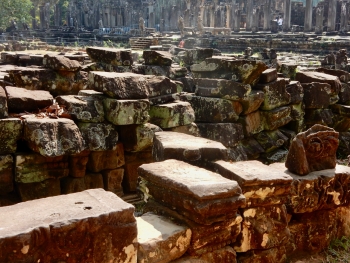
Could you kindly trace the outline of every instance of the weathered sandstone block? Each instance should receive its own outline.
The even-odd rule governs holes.
[[[296,104],[301,102],[303,101],[304,93],[303,86],[299,83],[301,82],[295,81],[291,81],[290,83],[286,85],[286,91],[291,95],[291,99],[290,103],[292,104]]]
[[[305,112],[305,117],[303,121],[304,121],[307,128],[311,128],[313,125],[318,124],[326,126],[333,126],[335,117],[331,109],[306,109]]]
[[[163,161],[167,159],[174,159],[188,161],[193,161],[218,160],[227,160],[227,150],[221,143],[217,142],[207,139],[193,136],[181,133],[173,132],[157,132],[155,135],[153,147],[153,156],[156,161]]]
[[[175,208],[177,212],[200,224],[204,224],[209,225],[216,222],[224,221],[230,218],[236,218],[237,208],[245,204],[245,199],[241,192],[237,182],[229,180],[217,174],[201,168],[176,160],[166,160],[166,161],[149,164],[143,164],[138,169],[139,176],[144,180],[145,188],[147,188],[146,193],[153,197],[157,201],[169,207]]]
[[[117,143],[117,146],[115,150],[101,151],[93,151],[90,153],[89,160],[87,164],[87,169],[92,172],[101,172],[102,170],[111,169],[115,169],[120,167],[124,165],[125,161],[124,156],[124,151],[123,144],[121,143]]]
[[[87,190],[84,177],[79,178],[67,177],[66,177],[61,180],[61,186],[62,194],[70,194],[80,192]]]
[[[129,66],[133,64],[133,60],[131,51],[129,50],[123,50],[111,48],[93,47],[89,47],[85,50],[93,62],[101,62],[117,66]]]
[[[1,85],[0,86],[0,119],[8,117],[8,109],[7,100],[7,96],[5,91]]]
[[[221,249],[211,251],[198,257],[184,257],[177,260],[170,262],[173,263],[225,263],[229,262],[232,263],[236,263],[236,254],[235,250],[231,247],[227,246]]]
[[[101,173],[88,173],[83,177],[86,189],[92,189],[101,188],[103,189],[104,187],[103,178]]]
[[[327,108],[330,104],[334,104],[332,101],[331,87],[329,84],[325,83],[320,83],[312,82],[314,83],[302,84],[304,91],[304,97],[303,99],[305,106],[306,109],[323,108]],[[317,96],[314,95],[317,94]]]
[[[252,90],[252,92],[248,95],[247,99],[244,99],[240,101],[241,104],[243,108],[242,114],[245,115],[249,114],[258,110],[261,105],[264,101],[264,92],[262,91]]]
[[[192,123],[195,119],[195,113],[190,103],[185,101],[174,101],[176,102],[158,105],[151,106],[149,111],[150,117],[150,122],[159,126],[162,128],[169,128],[173,127],[186,125]]]
[[[69,119],[59,118],[60,119],[40,118],[30,115],[23,121],[24,129],[23,137],[26,141],[29,147],[35,152],[37,152],[46,157],[51,157],[69,154],[75,154],[85,150],[85,144],[79,129],[73,121]]]
[[[192,122],[192,123],[187,125],[174,127],[168,129],[164,129],[165,131],[169,131],[183,133],[190,135],[192,135],[198,137],[200,136],[198,127],[196,123]]]
[[[22,138],[23,126],[21,119],[17,118],[7,118],[5,119],[0,119],[0,136],[1,140],[0,147],[0,154],[2,155],[4,154],[15,153],[17,148],[17,141]]]
[[[72,60],[64,56],[60,55],[54,56],[56,55],[45,54],[43,60],[43,66],[54,70],[63,71],[77,71],[81,69],[81,64],[76,60]]]
[[[266,69],[265,72],[264,70],[260,76],[259,82],[263,84],[269,83],[274,81],[278,79],[277,70],[275,69]]]
[[[77,154],[69,156],[69,175],[73,177],[84,177],[86,173],[86,165],[88,161],[90,152],[91,151],[85,150]]]
[[[14,187],[13,182],[14,182],[13,173],[14,175],[13,168],[13,163],[14,163],[12,155],[1,155],[0,158],[0,196],[4,195],[13,191]]]
[[[285,136],[282,132],[277,129],[278,130],[270,131],[264,131],[254,135],[253,136],[260,145],[261,145],[265,152],[271,152],[282,146],[288,141],[288,137]]]
[[[250,138],[246,138],[240,142],[240,144],[244,150],[246,154],[249,159],[258,159],[260,155],[260,154],[264,152],[264,150],[260,144],[253,138],[255,137],[248,137]]]
[[[151,105],[156,105],[168,103],[171,103],[177,100],[180,100],[180,98],[179,94],[167,94],[169,95],[165,95],[149,98],[150,104]]]
[[[350,73],[346,71],[338,69],[320,68],[319,68],[315,70],[318,72],[319,72],[334,76],[338,77],[341,82],[346,83],[350,81]]]
[[[287,262],[287,252],[285,246],[281,246],[272,248],[264,250],[251,250],[245,253],[239,253],[237,258],[239,262],[244,263],[252,263],[250,262],[259,263],[283,263]]]
[[[298,72],[296,75],[296,80],[303,84],[304,83],[310,83],[315,82],[322,83],[326,83],[330,85],[330,94],[335,95],[336,95],[340,92],[341,88],[341,84],[339,79],[337,76],[333,76],[328,74],[317,72],[308,71],[304,71],[302,72]]]
[[[244,136],[249,137],[254,134],[261,132],[264,128],[261,116],[260,111],[256,111],[239,117],[238,121],[242,126],[244,132]]]
[[[347,83],[340,83],[342,84],[342,88],[340,92],[339,93],[339,103],[346,105],[350,105],[350,85]]]
[[[150,119],[148,114],[150,107],[149,101],[147,99],[141,100],[119,100],[106,98],[103,102],[105,111],[105,118],[110,122],[116,125],[144,124]]]
[[[187,49],[178,53],[178,57],[187,65],[191,65],[196,64],[203,62],[206,58],[211,58],[213,55],[213,49],[211,48],[197,48],[195,49]]]
[[[150,213],[146,213],[141,216],[136,218],[137,222],[138,236],[138,245],[137,258],[139,262],[162,262],[166,263],[181,257],[187,250],[190,244],[191,238],[191,230],[187,227],[176,224],[169,219],[168,218]]]
[[[288,170],[299,175],[306,175],[312,171],[316,171],[335,168],[336,164],[336,153],[339,143],[338,136],[339,138],[339,133],[330,128],[320,125],[315,125],[305,132],[299,134],[294,138],[290,147],[285,166],[289,169]]]
[[[60,180],[58,179],[48,179],[40,182],[28,183],[16,183],[16,187],[18,191],[21,201],[24,202],[31,200],[44,198],[48,197],[61,195]]]
[[[118,195],[119,196],[123,196],[123,190],[122,183],[124,175],[124,169],[120,168],[119,169],[107,170],[105,170],[101,172],[103,177],[103,184],[106,191],[109,191],[114,193]]]
[[[291,115],[291,107],[285,106],[283,107],[275,108],[275,109],[268,111],[260,111],[262,122],[264,129],[265,130],[269,130],[269,131],[278,129],[280,127],[285,125],[291,121],[292,119],[290,115]]]
[[[136,247],[135,240],[137,236],[137,229],[135,219],[133,215],[134,209],[132,205],[126,203],[112,193],[99,189],[74,194],[43,199],[1,208],[1,218],[0,243],[2,250],[0,257],[0,262],[8,262],[17,263],[26,261],[37,262],[51,262],[52,260],[66,262],[95,262],[106,263],[112,261],[119,262],[136,263]],[[100,245],[104,244],[103,250]]]
[[[143,52],[143,56],[146,65],[151,65],[170,66],[172,63],[172,55],[168,52],[164,51],[146,50],[144,51]]]

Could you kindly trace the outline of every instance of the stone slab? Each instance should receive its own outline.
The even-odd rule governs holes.
[[[72,60],[62,55],[55,55],[45,54],[43,60],[43,66],[49,68],[60,71],[77,71],[81,69],[81,64],[76,60]]]
[[[341,83],[338,77],[337,76],[333,76],[325,73],[309,71],[304,71],[302,72],[297,72],[296,76],[296,80],[303,84],[304,83],[310,83],[315,82],[322,83],[326,83],[330,85],[330,94],[334,95],[338,94],[341,89]]]
[[[26,261],[37,262],[49,262],[53,259],[65,262],[98,262],[105,263],[113,261],[136,263],[136,247],[135,240],[137,236],[137,229],[135,219],[133,215],[134,207],[126,203],[112,193],[99,189],[68,195],[48,198],[22,203],[12,206],[0,208],[2,216],[0,220],[0,243],[2,250],[0,257],[0,262],[8,262],[17,263]],[[101,249],[101,244],[105,244],[104,249]]]
[[[116,66],[129,66],[133,64],[133,59],[132,55],[131,50],[123,50],[111,48],[95,47],[89,47],[85,50],[93,62],[102,62],[108,64],[110,64]]]
[[[143,53],[143,57],[145,61],[145,65],[152,65],[169,66],[172,64],[173,60],[172,61],[172,56],[169,52],[163,51],[148,50],[144,50]]]

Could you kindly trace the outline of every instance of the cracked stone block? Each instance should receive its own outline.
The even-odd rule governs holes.
[[[241,231],[241,227],[242,217],[238,214],[233,218],[221,222],[217,222],[210,225],[205,225],[199,224],[181,215],[172,209],[162,205],[158,203],[153,200],[149,200],[144,207],[144,211],[153,213],[164,216],[168,218],[172,218],[175,223],[184,224],[190,228],[192,232],[192,236],[189,248],[188,247],[187,254],[194,256],[199,256],[204,254],[224,247],[236,241],[236,238]]]
[[[225,178],[236,181],[242,189],[242,192],[246,199],[246,207],[278,205],[285,203],[290,196],[291,186],[293,181],[292,177],[284,173],[284,169],[274,169],[258,161],[231,162],[219,161],[213,162],[213,169]]]
[[[239,141],[241,141],[244,137],[242,125],[238,123],[197,123],[197,126],[199,130],[201,137],[210,139],[211,140],[221,142],[224,146],[229,147],[233,147],[237,145]]]
[[[17,141],[21,139],[22,138],[23,128],[23,124],[21,119],[17,118],[7,118],[5,119],[0,119],[0,136],[1,140],[0,147],[0,154],[2,155],[11,153],[15,153],[17,148]]]
[[[277,129],[278,130],[270,131],[264,131],[257,134],[253,135],[254,139],[259,143],[266,153],[271,152],[282,146],[288,141],[288,137],[285,136],[282,132]]]
[[[87,47],[86,51],[90,58],[93,62],[100,62],[113,65],[116,66],[129,66],[133,64],[133,59],[132,54],[130,50],[123,50],[111,48],[95,47]]]
[[[287,83],[286,79],[282,78],[279,78],[275,81],[270,83],[264,84],[257,84],[254,88],[258,90],[260,90],[264,92],[264,100],[260,107],[261,110],[272,110],[279,107],[284,106],[290,103],[291,101],[291,95],[287,92],[286,87]]]
[[[0,85],[0,119],[8,117],[8,113],[7,96],[5,90]]]
[[[56,97],[56,100],[59,105],[64,107],[67,111],[72,117],[75,121],[88,122],[103,122],[104,118],[103,97],[99,98],[96,96],[85,96],[68,95],[64,96],[60,96]]]
[[[81,69],[81,64],[76,60],[72,60],[64,56],[60,55],[55,55],[45,54],[43,60],[43,66],[49,68],[59,71],[77,71]]]
[[[174,94],[182,92],[183,88],[183,84],[181,82],[177,81],[170,80],[170,79],[164,76],[148,76],[147,83],[148,90],[149,92],[149,96],[150,98],[168,95]]]
[[[149,116],[150,114],[150,122],[163,128],[169,128],[179,126],[187,125],[195,121],[195,113],[190,103],[185,101],[174,101],[176,102],[159,105],[154,105],[150,107]]]
[[[310,83],[315,82],[322,83],[326,83],[330,85],[330,94],[332,95],[336,95],[340,92],[341,88],[341,83],[338,77],[323,73],[319,72],[307,71],[303,71],[301,72],[297,72],[296,76],[296,80],[303,84],[304,83]]]
[[[349,204],[350,203],[348,190],[350,186],[349,182],[350,174],[350,168],[346,166],[338,165],[333,169],[329,169],[311,172],[308,175],[302,176],[292,173],[285,169],[283,173],[292,177],[293,179],[290,197],[287,207],[290,212],[294,214],[309,213],[324,209],[332,209]],[[270,165],[273,169],[280,169],[282,172],[284,164],[278,163]]]
[[[145,199],[150,196],[157,201],[166,206],[173,208],[180,214],[200,224],[208,225],[236,217],[237,208],[245,204],[245,199],[241,192],[237,182],[226,179],[216,173],[176,160],[167,160],[160,162],[141,165],[138,169],[138,173],[144,182],[141,183]]]
[[[142,151],[151,148],[153,144],[153,140],[155,132],[159,132],[163,129],[153,124],[148,123],[141,125],[126,125],[118,127],[119,135],[119,141],[123,143],[125,151],[134,152]]]
[[[153,148],[152,153],[155,161],[163,161],[169,159],[174,159],[188,161],[196,161],[227,160],[227,150],[222,143],[213,141],[208,139],[193,136],[181,133],[173,132],[164,132],[155,133]]]
[[[0,220],[2,228],[0,232],[0,244],[2,248],[7,248],[0,256],[0,262],[9,262],[16,263],[29,261],[36,262],[50,262],[53,258],[59,262],[97,262],[106,263],[111,261],[118,262],[136,262],[137,250],[135,241],[137,237],[137,229],[133,206],[128,204],[112,193],[99,189],[95,189],[73,194],[47,198],[0,208],[0,212],[3,216]],[[100,245],[104,244],[103,250]]]
[[[14,161],[12,155],[1,155],[0,158],[0,196],[5,195],[13,191],[14,189],[14,183],[13,185],[14,179],[13,165]]]
[[[191,94],[188,94],[181,96],[181,99],[189,102],[191,105],[195,113],[195,120],[198,122],[234,122],[238,120],[239,116],[238,116],[243,110],[242,106],[240,102],[227,100],[218,98],[213,98],[197,96]]]
[[[238,59],[227,57],[216,57],[208,58],[204,61],[198,64],[191,65],[191,71],[195,78],[201,78],[222,79],[233,80],[245,84],[249,84],[253,86],[257,83],[262,72],[269,68],[261,61]]]
[[[68,156],[46,157],[36,153],[15,153],[15,181],[19,183],[32,183],[41,182],[48,179],[58,179],[69,175],[69,169]]]
[[[128,192],[136,192],[138,185],[138,175],[137,171],[138,167],[142,165],[143,164],[151,163],[155,161],[152,155],[152,151],[143,151],[139,152],[125,152],[125,161],[124,170],[125,168],[124,174],[123,183],[123,188]]]
[[[260,111],[256,111],[245,115],[243,115],[239,117],[238,121],[242,126],[244,132],[244,136],[248,137],[252,136],[252,135],[260,132],[263,131],[264,128],[262,120]]]
[[[125,164],[123,144],[118,142],[115,150],[101,151],[92,151],[89,156],[89,160],[87,164],[87,170],[97,173],[107,169],[115,169],[120,167],[124,165]]]
[[[53,104],[53,97],[48,91],[38,90],[28,90],[23,88],[19,88],[10,86],[6,86],[5,89],[7,95],[8,101],[7,99],[8,108],[9,112],[18,112],[33,111],[37,111],[38,109],[42,109],[49,106]]]
[[[169,219],[168,218],[150,213],[146,213],[141,216],[136,218],[137,222],[138,236],[138,245],[137,258],[139,262],[162,262],[166,263],[181,257],[187,250],[190,244],[192,231],[188,227],[176,224]]]
[[[44,198],[61,195],[60,180],[58,179],[48,179],[40,182],[26,183],[16,183],[16,187],[17,189],[22,202],[25,202],[31,200]]]
[[[150,105],[148,100],[119,100],[106,98],[103,102],[105,111],[105,116],[106,120],[107,120],[115,125],[121,125],[142,124],[148,122],[149,116]]]
[[[169,52],[164,51],[148,50],[144,50],[143,53],[143,57],[145,61],[145,65],[152,65],[169,66],[173,63],[172,56]]]
[[[245,252],[256,249],[267,249],[280,246],[286,244],[288,241],[290,236],[290,232],[288,228],[288,224],[286,207],[283,205],[276,205],[272,206],[245,208],[241,211],[243,218],[241,234],[238,237],[236,242],[232,247],[238,252]]]
[[[103,177],[103,182],[104,188],[107,192],[108,191],[112,192],[119,196],[123,196],[124,195],[123,190],[122,183],[124,175],[124,169],[120,168],[119,169],[109,170],[105,170],[101,172]]]
[[[80,177],[84,177],[86,173],[86,165],[88,161],[90,152],[91,151],[85,150],[81,152],[81,153],[69,156],[69,174],[70,176],[79,178]]]
[[[304,97],[303,99],[305,106],[306,109],[311,109],[328,108],[331,103],[332,96],[331,95],[331,87],[329,84],[325,83],[310,83],[308,84],[302,84],[304,91]],[[314,95],[317,94],[317,96]]]
[[[195,94],[198,96],[219,98],[231,100],[236,100],[247,99],[251,92],[251,86],[230,80],[220,79],[213,79],[201,78],[199,79],[195,79],[195,83],[196,87]]]
[[[59,156],[67,154],[75,154],[85,150],[85,143],[79,129],[72,120],[63,118],[56,119],[44,118],[39,118],[32,115],[27,116],[23,121],[24,127],[23,137],[30,149],[44,156],[49,157]]]
[[[265,130],[269,130],[269,131],[278,129],[280,127],[285,125],[291,121],[292,120],[291,113],[291,107],[287,106],[283,107],[279,107],[269,111],[260,111],[262,122],[264,129]]]
[[[286,90],[291,96],[291,104],[297,104],[303,101],[304,93],[303,87],[300,83],[299,81],[291,81],[290,83],[286,85]]]
[[[269,83],[274,81],[278,79],[277,70],[275,69],[267,69],[261,73],[260,77],[259,82],[263,84]]]
[[[87,150],[94,151],[98,151],[115,150],[117,146],[118,140],[118,133],[115,126],[111,124],[107,123],[92,123],[78,122],[77,125],[85,142]]]

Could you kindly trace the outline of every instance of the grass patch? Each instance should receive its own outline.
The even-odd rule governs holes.
[[[329,263],[350,263],[350,238],[348,237],[343,236],[342,238],[332,241],[330,245],[326,251],[324,252],[325,254],[325,260],[322,262]]]

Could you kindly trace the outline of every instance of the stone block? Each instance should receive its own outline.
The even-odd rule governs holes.
[[[280,162],[284,163],[286,161],[288,153],[288,150],[284,148],[280,148],[270,152],[261,154],[259,160],[260,161],[266,164],[272,164],[270,163]],[[286,141],[285,146],[287,143]]]
[[[240,102],[243,108],[242,114],[245,115],[249,114],[258,110],[261,105],[264,101],[264,92],[261,91],[253,90],[246,99],[241,100]]]
[[[120,142],[122,142],[124,146],[124,151],[135,152],[142,151],[151,148],[153,144],[153,140],[155,132],[159,132],[163,130],[159,128],[159,127],[153,124],[148,123],[141,125],[129,125],[119,126],[118,129],[120,137]]]
[[[343,155],[346,156],[350,155],[350,132],[339,132],[339,145],[338,152]]]
[[[277,247],[264,250],[252,250],[245,253],[239,253],[237,258],[239,262],[244,263],[252,263],[250,262],[259,263],[283,263],[287,262],[287,252],[285,246],[281,246]]]
[[[102,62],[108,64],[110,64],[116,66],[129,66],[133,64],[133,59],[132,55],[131,50],[124,50],[111,48],[95,47],[87,47],[86,51],[92,61],[97,62]]]
[[[100,188],[104,189],[104,187],[103,178],[101,173],[87,173],[84,177],[85,188],[88,189],[93,189]]]
[[[290,199],[287,204],[287,207],[290,212],[294,214],[309,213],[324,209],[333,209],[339,206],[346,206],[350,202],[348,190],[350,186],[349,182],[350,168],[342,165],[338,165],[333,169],[329,169],[312,172],[305,176],[301,176],[293,173],[285,169],[283,173],[292,177],[293,179]],[[283,172],[283,164],[277,163],[269,166],[275,169],[279,169]]]
[[[183,91],[186,92],[192,93],[195,92],[195,87],[196,89],[195,85],[194,80],[192,77],[188,76],[180,78],[177,78],[177,80],[182,82],[183,86]]]
[[[303,119],[305,114],[305,106],[303,102],[301,102],[297,104],[292,104],[290,105],[291,109],[290,117],[295,121],[298,120]]]
[[[207,139],[193,136],[181,133],[173,132],[157,132],[155,135],[152,153],[155,161],[163,161],[169,159],[174,159],[188,161],[200,161],[223,160],[227,160],[227,149],[221,143],[217,142]]]
[[[303,86],[299,83],[301,82],[295,81],[291,81],[290,83],[286,85],[286,91],[291,95],[291,99],[290,103],[293,104],[297,104],[303,101],[304,93]]]
[[[21,201],[24,202],[31,200],[44,198],[61,195],[60,180],[58,179],[48,179],[40,182],[26,183],[16,183],[16,187],[20,197]]]
[[[166,131],[170,131],[174,132],[183,133],[194,136],[199,137],[200,135],[198,127],[196,123],[192,122],[192,123],[187,125],[174,127],[167,129],[163,129]]]
[[[138,243],[137,258],[139,262],[162,262],[166,263],[181,257],[187,250],[190,244],[191,238],[191,231],[188,227],[176,224],[169,219],[168,218],[150,213],[146,213],[141,216],[136,218],[137,222],[138,236]]]
[[[172,55],[168,52],[164,51],[148,50],[144,50],[143,53],[143,57],[145,61],[145,65],[151,65],[170,66],[172,63]]]
[[[126,203],[112,193],[99,189],[68,195],[48,198],[22,203],[12,206],[0,208],[1,217],[0,244],[2,248],[8,248],[0,254],[0,262],[10,262],[14,263],[25,262],[51,262],[53,259],[58,262],[95,262],[106,263],[111,261],[118,262],[136,262],[137,253],[135,241],[137,237],[137,230],[136,221],[133,215],[134,207]],[[100,249],[103,244],[104,248]]]
[[[240,144],[243,148],[246,154],[249,159],[258,159],[260,155],[260,154],[264,152],[264,150],[260,144],[253,138],[255,137],[248,137],[250,138],[246,138],[240,142]]]
[[[150,122],[159,126],[162,128],[169,128],[173,127],[186,125],[192,123],[195,119],[195,113],[190,103],[185,101],[174,101],[176,102],[159,105],[155,105],[150,107],[149,116],[150,114]]]
[[[334,114],[333,119],[333,125],[332,125],[335,130],[335,131],[340,132],[347,132],[350,128],[350,118],[346,117],[336,114]]]
[[[242,125],[238,123],[197,123],[197,124],[201,137],[207,138],[211,140],[221,142],[224,146],[229,147],[233,147],[237,145],[239,141],[243,139],[244,137]]]
[[[290,196],[291,185],[293,180],[292,177],[284,173],[284,169],[274,169],[258,161],[231,162],[217,161],[213,165],[213,169],[218,173],[224,177],[231,180],[237,181],[242,190],[242,192],[246,199],[246,207],[268,206],[273,205],[279,205],[285,203]]]
[[[342,88],[340,92],[339,93],[339,103],[346,105],[350,105],[350,87],[349,83],[340,83],[342,84]]]
[[[149,195],[157,201],[166,206],[173,208],[179,213],[200,224],[209,225],[213,223],[235,218],[238,207],[244,205],[245,201],[237,182],[224,178],[218,174],[177,160],[166,160],[166,161],[149,164],[143,164],[138,168],[138,172],[143,181],[145,198]]]
[[[338,77],[334,76],[324,73],[309,71],[303,71],[301,72],[297,72],[296,76],[296,80],[303,84],[306,83],[318,82],[319,83],[325,83],[329,84],[330,89],[329,91],[331,95],[337,95],[340,91],[342,86],[340,81]]]
[[[217,222],[210,225],[205,225],[199,224],[181,215],[172,209],[162,205],[158,203],[153,200],[149,200],[144,207],[144,211],[150,211],[153,213],[164,216],[168,218],[172,218],[175,223],[188,225],[192,232],[192,236],[189,248],[188,247],[187,254],[194,256],[199,256],[205,254],[214,250],[220,249],[231,243],[236,241],[236,237],[238,236],[241,231],[241,227],[242,217],[238,214],[233,218],[221,222]]]
[[[70,194],[80,192],[87,190],[84,177],[78,178],[68,177],[64,177],[66,178],[61,179],[61,188],[62,194]]]
[[[241,83],[245,84],[249,84],[253,86],[257,83],[262,72],[268,68],[262,61],[249,60],[239,59],[227,57],[227,58],[222,57],[214,58],[208,58],[204,61],[198,64],[191,65],[191,71],[195,78],[208,78],[221,79],[234,80]]]
[[[17,141],[21,139],[22,138],[23,128],[23,124],[20,118],[8,118],[6,119],[0,119],[0,136],[1,140],[0,149],[0,154],[2,155],[4,154],[15,153],[17,148]]]
[[[197,96],[191,94],[181,95],[181,99],[189,102],[191,105],[195,113],[195,118],[197,122],[211,122],[215,123],[220,122],[233,122],[237,121],[239,115],[243,110],[242,106],[238,101],[233,101],[217,98],[213,98]]]
[[[298,119],[300,120],[293,121],[293,120],[288,123],[285,127],[286,128],[291,130],[295,132],[295,133],[299,133],[305,130],[305,123],[304,119]]]
[[[193,257],[187,256],[171,262],[172,263],[226,263],[228,262],[233,263],[237,263],[236,258],[236,254],[235,250],[231,247],[227,246],[221,249],[211,251],[204,254],[199,257]]]
[[[287,81],[283,78],[279,78],[275,81],[267,84],[257,84],[254,89],[260,90],[264,92],[264,100],[260,107],[263,110],[270,110],[274,109],[278,107],[284,106],[290,103],[291,101],[291,96],[286,90]]]
[[[39,154],[33,153],[16,153],[15,156],[15,181],[19,183],[25,183],[23,184],[32,183],[38,183],[44,181],[48,179],[58,179],[69,175],[69,169],[68,156],[48,157],[43,156]]]
[[[261,116],[260,111],[256,111],[245,115],[243,115],[239,117],[238,121],[242,126],[244,133],[245,136],[248,137],[252,136],[254,134],[261,132],[264,128]]]
[[[38,90],[28,90],[23,88],[19,88],[10,86],[6,86],[5,89],[7,95],[8,101],[7,100],[8,108],[9,112],[24,112],[37,111],[38,109],[42,109],[49,106],[53,104],[53,97],[48,91]]]
[[[259,82],[263,84],[269,83],[274,81],[278,79],[277,70],[275,69],[267,69],[261,73],[260,77]]]
[[[56,97],[56,100],[59,105],[64,107],[67,111],[72,117],[75,121],[88,122],[103,122],[104,118],[103,97],[91,96],[85,96],[67,95],[65,96],[60,96]]]
[[[334,76],[338,77],[341,82],[346,83],[350,81],[350,73],[346,71],[338,69],[320,68],[319,68],[315,70],[318,72],[319,72]]]
[[[186,65],[191,65],[200,63],[204,61],[205,61],[206,58],[210,58],[213,56],[213,52],[214,53],[212,48],[198,48],[194,49],[187,49],[183,51],[178,53],[178,56],[182,62],[183,61]]]
[[[150,98],[168,95],[182,92],[183,88],[183,86],[181,82],[171,80],[168,78],[164,76],[148,76],[147,79],[147,87],[149,92],[149,96]]]
[[[291,115],[291,107],[287,106],[276,108],[275,109],[268,111],[260,111],[262,122],[262,124],[264,128],[264,130],[269,130],[269,131],[278,129],[280,127],[285,125],[291,121],[292,119],[290,115]]]
[[[298,65],[295,63],[283,63],[280,68],[279,70],[283,77],[288,78],[290,78],[294,80],[296,76],[297,70]]]
[[[124,175],[124,169],[120,168],[119,169],[109,170],[105,170],[101,172],[103,177],[103,181],[104,189],[107,191],[113,192],[119,196],[123,196],[123,190],[122,183]]]
[[[285,166],[289,169],[288,170],[299,175],[306,175],[312,171],[316,171],[335,168],[336,164],[336,153],[339,143],[339,133],[330,128],[320,125],[314,125],[313,127],[304,132],[300,133],[294,138],[290,147]]]
[[[337,104],[333,104],[335,105],[331,105],[330,107],[333,113],[338,114],[342,116],[350,118],[350,106]]]
[[[117,146],[116,150],[100,151],[95,151],[91,152],[89,156],[89,160],[87,164],[87,168],[89,171],[97,173],[107,169],[115,169],[120,167],[124,165],[125,164],[123,143],[118,143]]]
[[[227,148],[228,154],[228,161],[236,162],[239,161],[247,161],[248,159],[247,153],[246,152],[243,146],[242,146],[240,142],[239,144],[235,145],[237,146]]]
[[[168,103],[171,103],[177,100],[180,100],[180,98],[179,94],[167,94],[169,95],[165,95],[149,98],[150,105],[156,105]]]
[[[125,125],[138,124],[142,124],[146,123],[149,119],[149,115],[148,113],[150,109],[150,105],[148,100],[144,99],[145,100],[119,100],[106,98],[103,102],[105,111],[105,117],[107,120],[115,125]]]
[[[133,153],[129,152],[125,152],[125,162],[124,169],[123,188],[128,192],[134,192],[137,190],[138,184],[138,177],[137,168],[143,164],[151,163],[155,161],[154,160],[152,156],[152,151],[144,151],[140,152],[137,152]]]
[[[0,195],[0,207],[13,205],[19,203],[21,201],[18,194],[14,192],[11,192],[11,193],[3,195]]]
[[[308,84],[302,84],[304,91],[304,98],[303,98],[305,106],[306,109],[325,108],[327,108],[331,103],[331,87],[329,84],[325,83],[310,83]],[[317,94],[317,96],[314,95]]]
[[[230,80],[220,79],[213,79],[202,78],[198,79],[195,79],[196,90],[195,93],[198,96],[219,98],[231,100],[236,100],[247,99],[251,92],[251,86]]]
[[[1,85],[0,86],[0,119],[8,117],[8,109],[7,100],[7,96],[5,91]]]
[[[86,150],[78,154],[69,156],[69,174],[70,176],[79,178],[80,177],[84,177],[86,172],[86,165],[88,161],[89,157],[90,151]]]
[[[46,118],[39,118],[31,115],[24,119],[24,130],[23,137],[30,149],[44,156],[49,157],[59,156],[67,154],[75,154],[85,150],[85,143],[79,129],[72,120],[63,118],[56,119]]]
[[[92,151],[101,151],[112,150],[116,149],[118,141],[118,134],[116,126],[109,123],[92,123],[79,122],[77,125],[85,142],[86,149]]]
[[[177,78],[182,78],[186,76],[187,72],[187,68],[173,65],[172,66],[144,65],[137,65],[139,70],[135,71],[135,66],[133,66],[133,72],[139,74],[141,70],[141,74],[146,75],[164,76],[173,80]]]
[[[64,56],[60,55],[55,55],[45,54],[43,60],[43,66],[49,68],[59,71],[77,71],[81,69],[81,64],[76,60],[72,60]]]
[[[331,109],[306,109],[305,112],[305,116],[304,120],[307,128],[311,128],[313,125],[318,124],[326,126],[332,126],[334,122],[333,123],[334,116],[333,111],[332,113]]]
[[[242,209],[243,222],[242,223],[242,229],[241,233],[233,247],[238,252],[245,252],[256,249],[267,249],[284,245],[288,242],[290,236],[290,232],[288,228],[288,224],[286,207],[283,205],[276,205],[272,206],[248,208]]]
[[[13,163],[14,163],[12,155],[1,155],[0,158],[0,196],[5,195],[13,191],[14,187],[13,182],[14,182],[14,178]]]
[[[256,140],[262,147],[266,153],[271,152],[284,145],[287,140],[288,142],[288,138],[282,133],[277,129],[278,130],[270,131],[264,131],[257,134],[253,136]]]

